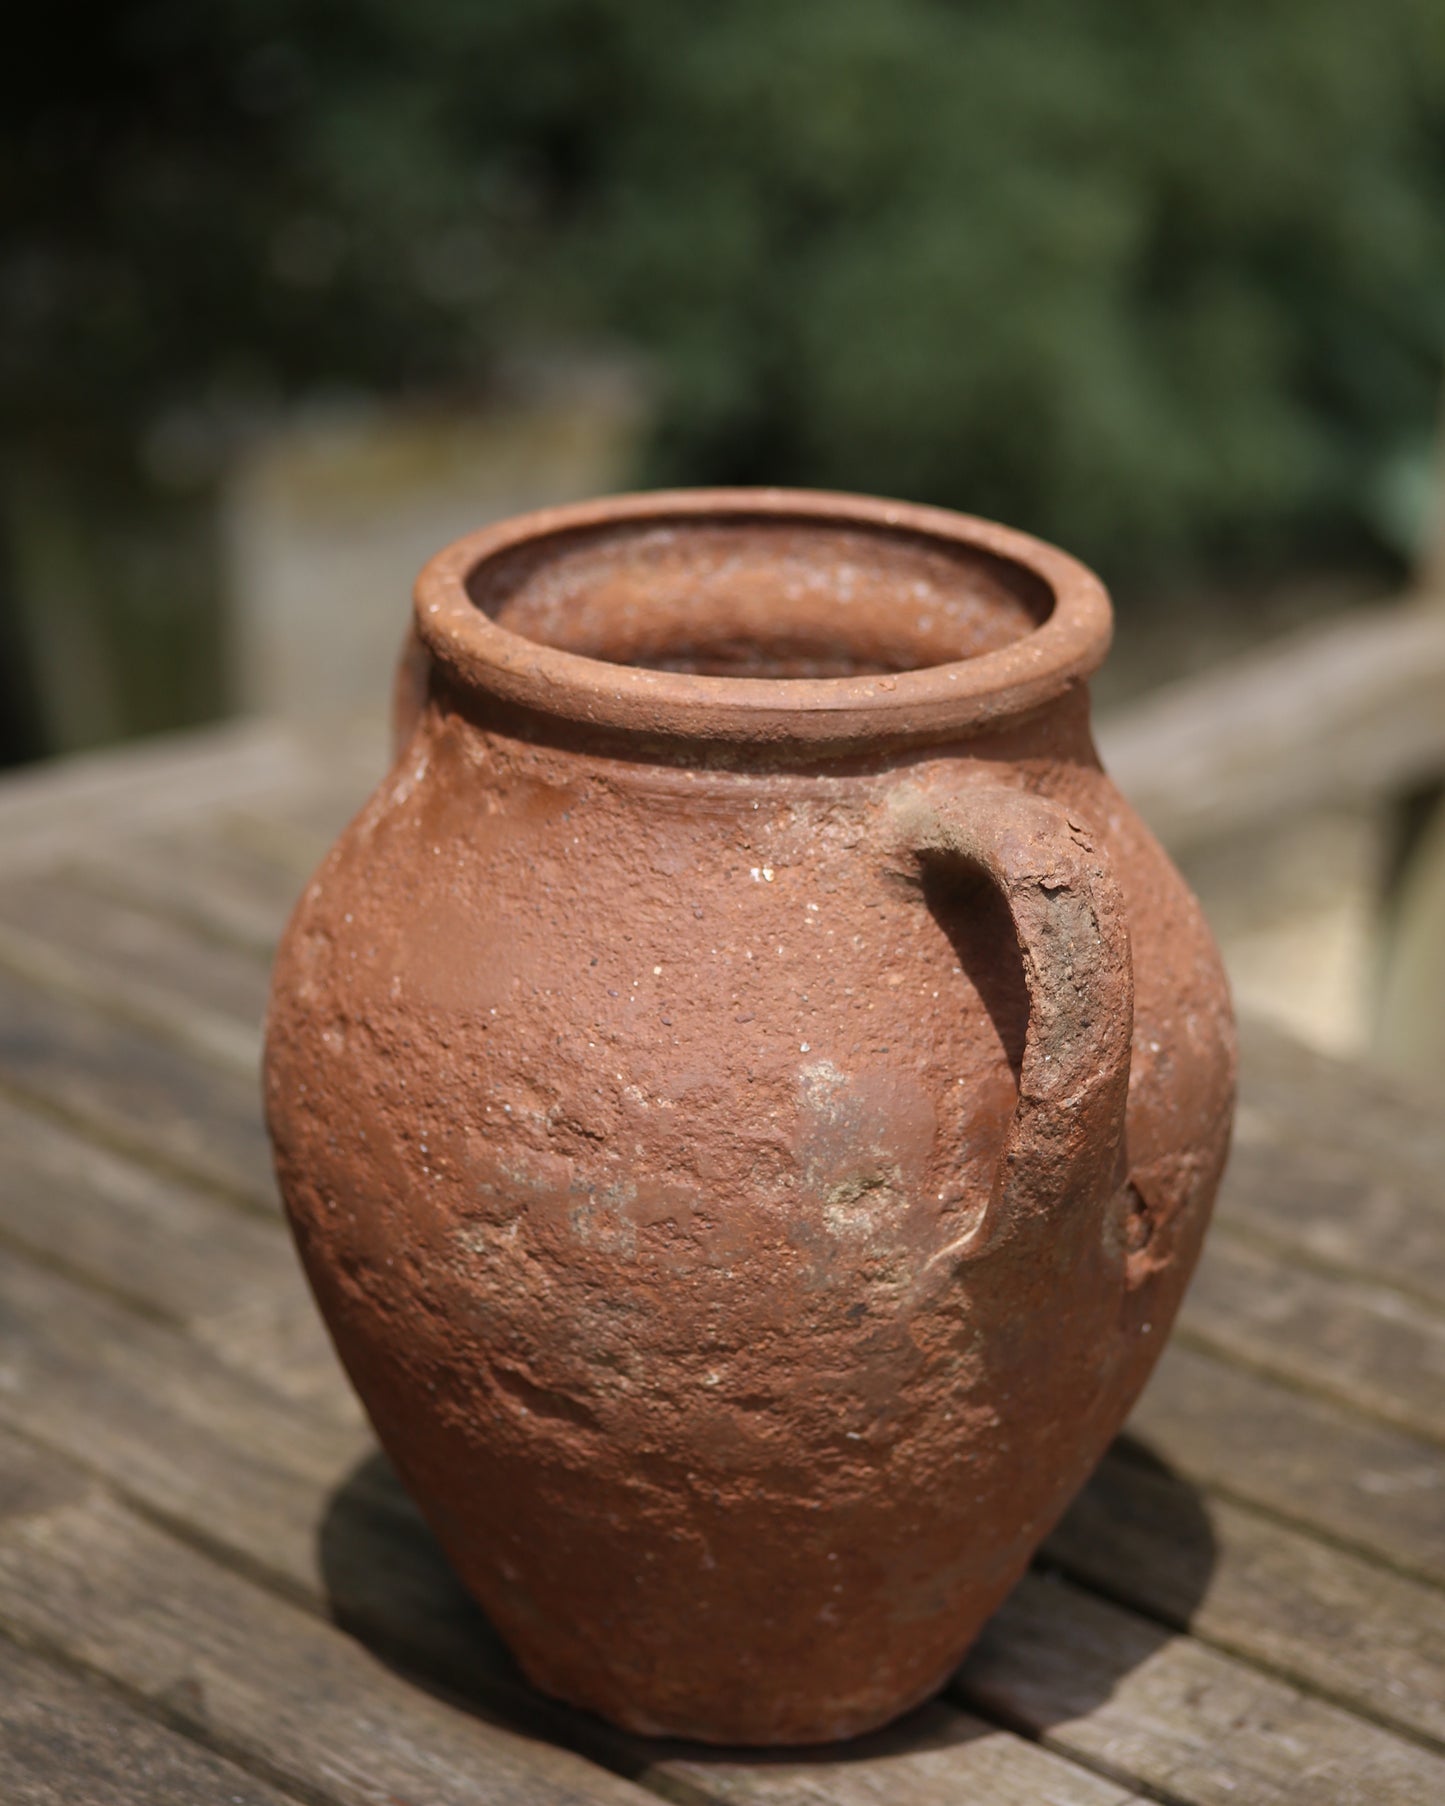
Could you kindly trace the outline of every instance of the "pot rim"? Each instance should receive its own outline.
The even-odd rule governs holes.
[[[424,566],[413,589],[415,630],[437,661],[459,682],[514,706],[585,726],[639,735],[753,745],[791,741],[848,748],[874,741],[934,741],[1019,716],[1052,701],[1100,667],[1111,640],[1113,612],[1103,583],[1085,565],[1045,541],[993,522],[937,507],[827,491],[738,487],[685,489],[624,494],[531,512],[484,527],[449,544]],[[665,525],[759,519],[894,531],[988,554],[1042,582],[1054,599],[1047,618],[1008,645],[975,656],[888,674],[817,678],[696,675],[615,663],[553,647],[502,627],[474,601],[468,586],[486,562],[525,544],[625,523]]]

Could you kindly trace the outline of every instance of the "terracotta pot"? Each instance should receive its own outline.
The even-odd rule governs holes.
[[[1105,655],[1111,611],[1099,581],[1060,551],[998,526],[936,510],[813,493],[722,491],[628,497],[507,521],[450,546],[421,575],[396,764],[305,891],[277,960],[265,1063],[268,1111],[282,1189],[316,1296],[380,1439],[460,1574],[538,1687],[641,1732],[767,1744],[830,1739],[876,1727],[940,1687],[1115,1434],[1159,1352],[1197,1254],[1226,1151],[1233,1085],[1232,1021],[1217,953],[1185,885],[1099,767],[1084,681]]]

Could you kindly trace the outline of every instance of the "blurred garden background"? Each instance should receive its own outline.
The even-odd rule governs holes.
[[[5,236],[0,291],[0,762],[15,764],[243,713],[298,713],[375,701],[419,560],[453,534],[514,509],[600,490],[667,483],[776,482],[866,490],[954,505],[1054,538],[1098,567],[1117,599],[1121,632],[1101,698],[1115,705],[1304,623],[1382,605],[1431,565],[1445,356],[1445,5],[1439,0],[1271,0],[1163,8],[1137,0],[741,0],[695,9],[641,0],[119,0],[85,20],[42,6],[13,16],[1,76]],[[1291,864],[1359,874],[1375,918],[1435,794],[1429,787]],[[1346,932],[1354,1041],[1381,990],[1372,930],[1340,928],[1337,895],[1327,949],[1306,956],[1305,990],[1329,992]]]

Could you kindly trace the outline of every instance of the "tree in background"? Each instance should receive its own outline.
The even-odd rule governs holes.
[[[131,712],[141,727],[216,706],[204,620],[205,498],[238,435],[292,397],[328,390],[484,392],[501,359],[561,342],[611,340],[643,351],[657,370],[658,420],[643,481],[792,481],[882,491],[988,512],[1066,542],[1135,594],[1164,577],[1401,557],[1438,405],[1445,326],[1445,10],[1431,0],[1297,0],[1165,9],[1136,0],[800,0],[685,9],[651,0],[284,0],[124,0],[81,33],[56,10],[30,9],[13,21],[4,83],[8,244],[0,286],[0,375],[9,520],[55,520],[44,553],[63,588],[82,517],[117,644],[153,648]]]

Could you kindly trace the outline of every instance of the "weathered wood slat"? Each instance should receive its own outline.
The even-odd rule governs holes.
[[[1445,1461],[1436,1446],[1334,1404],[1278,1385],[1256,1374],[1175,1342],[1167,1351],[1130,1419],[1129,1429],[1167,1465],[1186,1478],[1364,1552],[1393,1567],[1445,1586]]]
[[[1445,1124],[1439,1112],[1407,1098],[1362,1067],[1341,1067],[1251,1023],[1246,1028],[1235,1146],[1217,1208],[1218,1223],[1255,1238],[1262,1249],[1368,1281],[1389,1285],[1445,1311],[1445,1207],[1439,1175],[1445,1171]]]
[[[313,787],[303,791],[295,790],[283,796],[268,796],[258,804],[227,809],[216,817],[215,827],[230,843],[282,865],[293,873],[298,886],[308,880],[347,821],[357,812],[382,774],[381,766],[360,786]]]
[[[1445,1793],[1445,1756],[1413,1746],[1353,1715],[1238,1665],[1196,1642],[1166,1632],[1065,1582],[1030,1574],[1011,1596],[961,1670],[952,1690],[962,1702],[1035,1734],[1049,1746],[1154,1790],[1163,1798],[1209,1806],[1301,1806],[1436,1806]]]
[[[696,1752],[652,1763],[637,1777],[678,1806],[717,1802],[719,1806],[1127,1806],[1139,1796],[971,1715],[935,1705],[913,1715],[898,1728],[831,1753],[813,1752],[801,1757],[785,1751],[751,1757],[730,1752],[711,1756]]]
[[[112,1693],[0,1639],[0,1781],[6,1806],[158,1806],[161,1802],[213,1801],[231,1806],[284,1806],[295,1800],[218,1755],[139,1712]]]
[[[149,912],[160,919],[180,923],[221,944],[231,946],[269,964],[272,951],[303,883],[291,866],[265,857],[257,850],[225,838],[209,824],[198,824],[185,834],[138,836],[118,847],[77,856],[55,869],[54,880]]]
[[[254,956],[220,944],[213,938],[160,919],[152,913],[48,877],[0,881],[0,922],[17,943],[46,944],[64,950],[82,974],[93,972],[100,983],[113,988],[128,979],[137,998],[165,998],[177,1015],[194,1008],[257,1031],[266,1004],[266,969]]]
[[[150,915],[57,883],[22,880],[0,885],[0,965],[44,987],[83,999],[108,1012],[172,1037],[185,1046],[251,1075],[258,1067],[266,996],[265,970],[254,959]]]
[[[101,1494],[41,1514],[13,1518],[0,1529],[0,1618],[9,1628],[153,1703],[171,1721],[270,1778],[316,1799],[366,1806],[400,1799],[473,1806],[480,1794],[501,1806],[642,1806],[643,1790],[570,1752],[480,1717],[418,1689],[333,1625],[288,1603],[176,1541]]]
[[[146,826],[171,826],[206,816],[229,803],[265,797],[307,780],[316,767],[306,744],[293,730],[274,722],[243,722],[160,738],[135,747],[90,754],[8,775],[0,795],[0,843],[5,849],[7,872],[40,869],[86,845],[123,838]]]
[[[261,1379],[287,1397],[341,1423],[354,1424],[362,1421],[362,1409],[345,1378],[298,1267],[275,1288],[251,1290],[223,1308],[197,1315],[187,1325],[189,1333],[230,1367]]]
[[[1359,1063],[1345,1062],[1317,1052],[1263,1023],[1245,1022],[1242,1032],[1242,1113],[1247,1126],[1265,1123],[1272,1138],[1305,1154],[1318,1142],[1363,1177],[1380,1170],[1428,1181],[1438,1179],[1445,1156],[1445,1121],[1430,1090],[1415,1092],[1399,1078]],[[1445,1190],[1437,1183],[1421,1188],[1416,1205],[1437,1219],[1445,1214]]]
[[[283,1227],[123,1158],[0,1096],[0,1146],[6,1151],[0,1174],[0,1235],[84,1283],[133,1303],[144,1312],[184,1326],[232,1365],[323,1411],[354,1420],[359,1410],[346,1386]]]
[[[452,1681],[514,1693],[516,1680],[499,1645],[452,1579],[413,1508],[375,1457],[369,1434],[324,1423],[217,1362],[169,1326],[129,1318],[122,1307],[18,1258],[0,1264],[0,1369],[9,1379],[0,1392],[0,1420],[89,1469],[164,1520],[265,1576],[292,1596],[321,1603]]]
[[[1131,1610],[1063,1588],[1084,1615],[1095,1685],[1104,1644],[1153,1636],[1168,1653],[1131,1668],[1079,1740],[1074,1722],[1050,1726],[980,1693],[974,1703],[1115,1777],[1097,1782],[1061,1763],[1065,1801],[1136,1785],[1167,1799],[1282,1798],[1291,1741],[1346,1769],[1311,1775],[1309,1799],[1416,1799],[1429,1752],[1376,1728],[1352,1759],[1335,1733],[1348,1707],[1417,1739],[1441,1739],[1442,1658],[1438,1593],[1405,1573],[1445,1580],[1438,1406],[1428,1380],[1438,1329],[1440,1135],[1389,1093],[1316,1080],[1251,1052],[1237,1176],[1221,1201],[1219,1236],[1184,1324],[1221,1358],[1176,1346],[1135,1424],[1184,1479],[1113,1458],[1049,1547],[1069,1575]],[[335,1383],[330,1374],[280,1400],[281,1370],[245,1375],[246,1347],[268,1342],[262,1256],[232,1305],[217,1291],[185,1329],[149,1324],[48,1272],[0,1298],[0,1309],[23,1294],[21,1342],[45,1344],[40,1318],[79,1333],[107,1382],[93,1391],[78,1355],[67,1371],[59,1328],[16,1390],[43,1373],[42,1404],[0,1398],[0,1414],[47,1437],[46,1417],[66,1419],[66,1445],[145,1506],[314,1609],[323,1603],[419,1671],[521,1710],[503,1658],[459,1595],[409,1508],[350,1450],[330,1472],[332,1506],[323,1510],[326,1465],[304,1447]],[[680,1797],[879,1799],[871,1765],[842,1760],[824,1784],[813,1764],[718,1764],[692,1754],[645,1771],[647,1785]],[[187,1156],[167,1084],[126,1123],[101,1059],[76,1089],[61,1060],[41,1094],[110,1137],[257,1203],[264,1192],[231,1185]],[[975,1784],[1044,1799],[1051,1777],[1019,1767],[1017,1738],[966,1734],[950,1713],[938,1733],[948,1758],[910,1744],[889,1760],[920,1803]],[[34,935],[92,959],[79,985],[121,1013],[128,1004],[101,989],[120,972],[141,1009],[215,933],[201,917],[178,914],[179,948],[153,937],[155,965],[125,961],[126,946],[36,917]],[[77,1259],[37,1230],[41,1161],[27,1246],[100,1287],[119,1248]],[[1209,1572],[1180,1543],[1179,1524],[1202,1484],[1225,1496],[1206,1499]],[[1247,1694],[1268,1723],[1244,1715],[1241,1751],[1218,1754],[1219,1729]],[[1024,1632],[1001,1620],[1006,1659],[1035,1673]],[[228,1082],[219,1068],[191,1093],[201,1123]],[[154,1222],[182,1224],[189,1193],[156,1180],[171,1195]],[[956,1765],[1003,1746],[1003,1780]],[[1164,1635],[1157,1623],[1193,1624],[1214,1650]],[[1324,1698],[1254,1675],[1233,1657],[1261,1664]],[[67,1005],[80,1039],[128,1024],[97,1024]],[[204,1484],[186,1486],[183,1448],[209,1472]],[[305,1548],[307,1513],[326,1524],[321,1550]],[[155,1286],[109,1285],[145,1307]],[[163,1376],[188,1363],[187,1385],[168,1395]],[[1205,1702],[1200,1724],[1180,1720],[1184,1698]],[[1081,1636],[1073,1607],[1053,1644]],[[141,1458],[123,1449],[144,1441],[171,1453]],[[281,1231],[236,1217],[281,1248]],[[143,1350],[113,1359],[115,1343],[139,1339]],[[194,1342],[209,1339],[222,1358],[209,1363]],[[148,919],[167,919],[161,905],[140,899]],[[285,865],[261,857],[266,885]],[[0,1075],[7,1044],[0,994]],[[1363,1260],[1369,1284],[1344,1274]]]
[[[1107,1459],[1047,1543],[1044,1556],[1075,1579],[1154,1618],[1251,1659],[1305,1686],[1445,1748],[1445,1594],[1217,1498],[1201,1501],[1186,1481],[1125,1456]]]
[[[79,1461],[190,1534],[224,1547],[296,1592],[315,1593],[319,1581],[315,1533],[321,1502],[340,1479],[366,1458],[372,1446],[369,1432],[358,1423],[335,1422],[291,1404],[268,1386],[237,1372],[171,1326],[135,1317],[124,1308],[14,1254],[0,1262],[0,1420]]]
[[[1106,762],[1120,786],[1167,845],[1176,849],[1249,824],[1262,824],[1315,805],[1380,797],[1445,769],[1445,608],[1408,604],[1361,612],[1287,636],[1257,652],[1153,692],[1149,698],[1101,724],[1100,740]]]
[[[312,809],[355,809],[385,769],[385,703],[379,699],[377,708],[361,717],[328,718],[310,726],[272,721],[243,720],[161,736],[147,742],[71,757],[8,774],[0,794],[0,836],[10,873],[45,868],[78,852],[121,842],[146,831],[184,831],[231,808],[288,808],[295,799],[320,799]]]
[[[1423,1437],[1445,1442],[1445,1313],[1418,1304],[1393,1289],[1285,1265],[1276,1255],[1255,1250],[1223,1233],[1216,1233],[1195,1277],[1181,1319],[1181,1332],[1224,1359],[1247,1363],[1305,1389],[1332,1395],[1375,1417]]]
[[[1388,1286],[1421,1307],[1445,1313],[1445,1192],[1439,1181],[1445,1169],[1445,1122],[1432,1107],[1401,1094],[1400,1087],[1361,1067],[1347,1066],[1311,1052],[1258,1023],[1245,1023],[1242,1032],[1243,1060],[1234,1147],[1216,1210],[1218,1228],[1248,1240],[1275,1263],[1341,1275],[1354,1284]]]
[[[277,1209],[269,1154],[257,1104],[257,1078],[206,1061],[169,1040],[0,970],[0,1087],[38,1101],[82,1125],[105,1142],[235,1196],[266,1212]]]
[[[1364,1171],[1359,1156],[1347,1156],[1323,1137],[1291,1145],[1273,1131],[1266,1140],[1260,1132],[1257,1111],[1248,1101],[1242,1110],[1226,1180],[1217,1205],[1216,1222],[1222,1228],[1247,1238],[1283,1264],[1310,1265],[1360,1282],[1386,1285],[1436,1310],[1445,1312],[1445,1219],[1429,1200],[1421,1174],[1377,1164]]]
[[[230,813],[235,816],[246,815],[277,824],[307,843],[308,873],[385,775],[386,760],[378,757],[361,776],[354,766],[336,774],[336,781],[295,788],[266,798],[264,804],[245,803]]]

